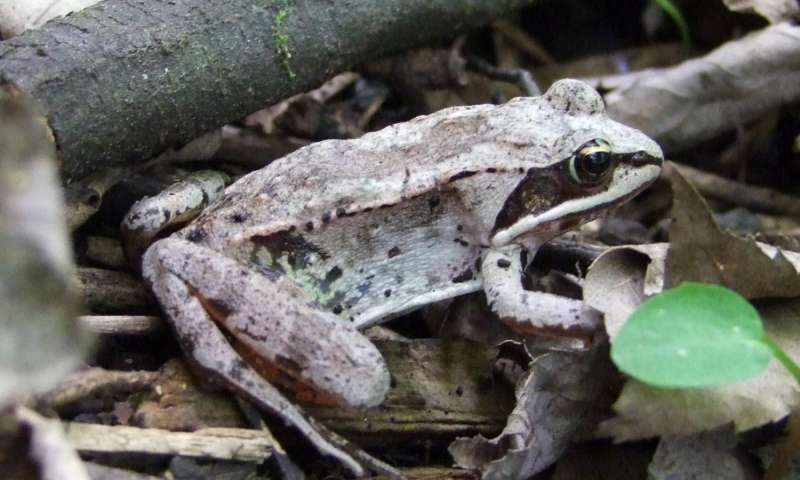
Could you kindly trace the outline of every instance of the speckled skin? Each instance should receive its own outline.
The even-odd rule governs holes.
[[[256,398],[260,389],[235,379],[253,372],[228,345],[214,323],[240,341],[249,358],[261,359],[260,371],[272,372],[272,380],[326,399],[354,405],[380,404],[389,386],[389,375],[378,352],[355,328],[374,323],[428,303],[484,288],[493,308],[502,319],[525,330],[552,331],[596,327],[594,313],[576,301],[563,310],[555,297],[525,291],[519,283],[521,270],[520,253],[527,250],[531,258],[537,247],[558,233],[597,216],[637,194],[659,175],[662,154],[657,144],[641,133],[607,118],[600,95],[582,82],[564,79],[539,98],[518,98],[499,106],[486,105],[450,108],[347,141],[330,140],[312,144],[238,180],[187,228],[151,246],[143,260],[143,271],[190,356],[237,388]],[[569,179],[566,163],[580,145],[597,137],[609,142],[618,159],[614,172],[602,184],[586,186]],[[260,399],[263,407],[283,409],[282,396],[276,401]]]

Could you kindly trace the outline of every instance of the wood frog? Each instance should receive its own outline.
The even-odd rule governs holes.
[[[659,176],[664,155],[657,144],[641,132],[608,119],[601,97],[590,86],[572,79],[555,83],[543,96],[514,99],[504,104],[454,107],[385,128],[354,140],[331,140],[314,143],[239,179],[185,228],[153,244],[143,256],[142,271],[187,354],[199,368],[295,425],[323,451],[347,463],[352,460],[319,436],[315,427],[266,380],[317,401],[367,407],[380,404],[390,386],[390,375],[377,349],[358,330],[434,302],[483,289],[497,318],[520,331],[549,334],[589,334],[598,327],[597,313],[577,301],[526,290],[520,285],[521,273],[540,245],[564,231],[595,218],[635,196]],[[136,234],[136,228],[127,223],[128,236]]]

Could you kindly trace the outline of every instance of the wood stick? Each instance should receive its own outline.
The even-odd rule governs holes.
[[[228,428],[205,429],[192,432],[174,432],[158,429],[148,429],[126,426],[110,426],[95,424],[87,424],[71,422],[64,425],[68,442],[81,453],[90,454],[126,454],[133,453],[157,455],[179,455],[209,459],[248,461],[260,462],[270,456],[273,448],[273,443],[259,430]]]
[[[78,323],[88,330],[98,334],[113,335],[147,335],[165,332],[166,325],[160,317],[139,315],[87,315],[78,317]]]
[[[767,188],[749,185],[732,180],[688,166],[670,162],[672,166],[678,169],[692,184],[702,194],[710,197],[719,199],[732,204],[753,210],[792,216],[800,216],[800,197],[786,194]],[[665,173],[669,174],[668,168]]]

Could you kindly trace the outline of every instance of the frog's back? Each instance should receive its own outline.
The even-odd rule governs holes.
[[[353,215],[361,211],[387,206],[430,192],[463,175],[493,168],[495,157],[505,149],[512,151],[529,142],[530,133],[515,125],[531,125],[540,106],[535,98],[520,98],[500,106],[484,105],[451,108],[367,134],[357,140],[327,140],[307,146],[241,178],[227,189],[223,198],[204,212],[183,235],[188,238],[207,238],[206,244],[214,248],[256,234],[268,234],[292,228],[315,228],[342,215]],[[505,165],[516,168],[512,154]],[[519,168],[530,167],[530,162],[519,162]]]

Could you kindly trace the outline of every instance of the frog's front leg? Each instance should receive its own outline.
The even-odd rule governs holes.
[[[248,357],[260,372],[275,375],[286,385],[305,387],[324,392],[323,396],[353,405],[371,406],[380,403],[389,387],[389,373],[377,349],[349,324],[326,312],[315,309],[300,291],[280,275],[269,279],[210,249],[181,239],[167,238],[152,245],[143,258],[143,274],[162,306],[179,339],[181,346],[196,368],[243,394],[258,405],[276,414],[301,431],[321,453],[337,458],[357,475],[365,474],[358,462],[326,438],[304,417],[303,413],[243,360],[239,352]],[[223,330],[233,338],[237,351],[227,340]]]
[[[524,249],[516,244],[503,247],[490,249],[484,252],[481,267],[481,272],[488,304],[501,320],[515,330],[523,333],[573,337],[588,340],[599,330],[602,320],[599,313],[581,301],[542,292],[531,291],[524,289],[521,282],[525,266],[522,261]]]

